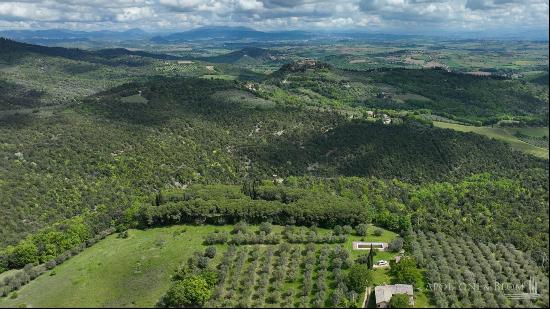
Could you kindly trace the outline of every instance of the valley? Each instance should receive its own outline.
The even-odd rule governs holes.
[[[24,32],[5,32],[21,41],[0,38],[0,307],[376,307],[380,305],[424,307],[548,307],[548,42],[444,39],[426,36],[386,36],[346,33],[313,35],[304,31],[261,32],[245,28],[206,27],[184,32],[146,36],[137,30],[120,33],[75,33],[55,39],[30,37]],[[381,304],[381,292],[408,289],[392,301]],[[516,298],[527,293],[535,298]],[[111,38],[126,35],[128,40]]]

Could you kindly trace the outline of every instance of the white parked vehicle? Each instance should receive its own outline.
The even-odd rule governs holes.
[[[377,265],[380,266],[384,266],[388,265],[388,262],[384,260],[381,260],[377,262]]]

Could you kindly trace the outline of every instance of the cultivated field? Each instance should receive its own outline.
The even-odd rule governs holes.
[[[538,137],[548,136],[548,127],[540,128],[516,128],[494,127],[480,127],[463,125],[444,122],[434,121],[434,125],[441,128],[451,129],[464,132],[471,132],[487,136],[488,137],[504,141],[510,144],[514,149],[518,150],[543,158],[548,158],[549,154],[548,149],[536,146],[520,139],[516,135],[516,131],[528,135]]]
[[[548,277],[529,256],[510,245],[478,243],[468,238],[453,238],[443,234],[425,233],[419,232],[413,239],[413,254],[420,265],[426,269],[427,292],[433,295],[434,304],[438,306],[454,308],[467,307],[483,308],[530,307],[537,306],[548,307]]]

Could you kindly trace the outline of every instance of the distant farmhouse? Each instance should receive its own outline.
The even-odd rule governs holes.
[[[375,286],[375,299],[377,308],[388,308],[391,299],[393,295],[398,294],[405,294],[409,296],[409,305],[414,306],[414,301],[413,286],[404,284],[397,284],[393,285]]]
[[[391,124],[392,120],[387,114],[383,114],[382,117],[382,123],[386,125],[387,125]]]

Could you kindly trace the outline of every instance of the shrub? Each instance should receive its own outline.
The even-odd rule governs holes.
[[[204,256],[202,256],[197,258],[197,267],[201,269],[204,269],[208,267],[209,263],[209,258]]]
[[[375,229],[373,232],[373,235],[379,237],[383,235],[383,230],[381,229],[377,229],[379,228]]]
[[[405,294],[396,294],[392,296],[389,303],[389,307],[392,308],[410,308],[409,301],[409,296]]]
[[[9,257],[9,268],[21,268],[28,264],[34,264],[38,263],[38,249],[34,243],[29,240],[27,240],[20,243],[16,246],[11,249],[11,253]]]
[[[356,263],[361,264],[366,264],[366,266],[369,262],[369,254],[363,254],[359,256],[355,259],[355,261]]]
[[[366,224],[360,224],[355,227],[356,234],[359,236],[367,236],[368,230],[368,225]]]
[[[117,236],[119,238],[121,238],[125,239],[129,237],[129,235],[128,230],[123,230],[125,231],[121,231]]]
[[[353,233],[353,228],[349,225],[345,225],[342,227],[344,234],[349,235]]]
[[[216,254],[216,248],[213,246],[208,246],[205,250],[204,256],[205,256],[209,258],[214,258]]]
[[[55,260],[51,260],[47,262],[46,262],[45,266],[47,270],[51,270],[52,269],[57,265]]]
[[[404,242],[402,238],[399,237],[390,242],[388,246],[388,250],[392,252],[398,252],[401,250],[402,250]]]
[[[271,304],[275,304],[279,302],[280,296],[278,291],[273,291],[267,296],[266,301],[267,303]]]
[[[271,223],[267,222],[262,222],[259,227],[259,230],[265,232],[265,234],[270,234],[272,231],[272,227]]]
[[[225,244],[228,240],[229,236],[227,232],[224,232],[220,233],[211,233],[206,235],[204,242],[205,245],[221,244]]]
[[[8,263],[9,259],[8,254],[4,251],[0,251],[0,273],[4,272],[4,271],[8,270]]]
[[[231,232],[232,234],[243,233],[243,234],[247,233],[248,229],[248,226],[246,222],[244,221],[239,221],[234,227],[232,231]]]

